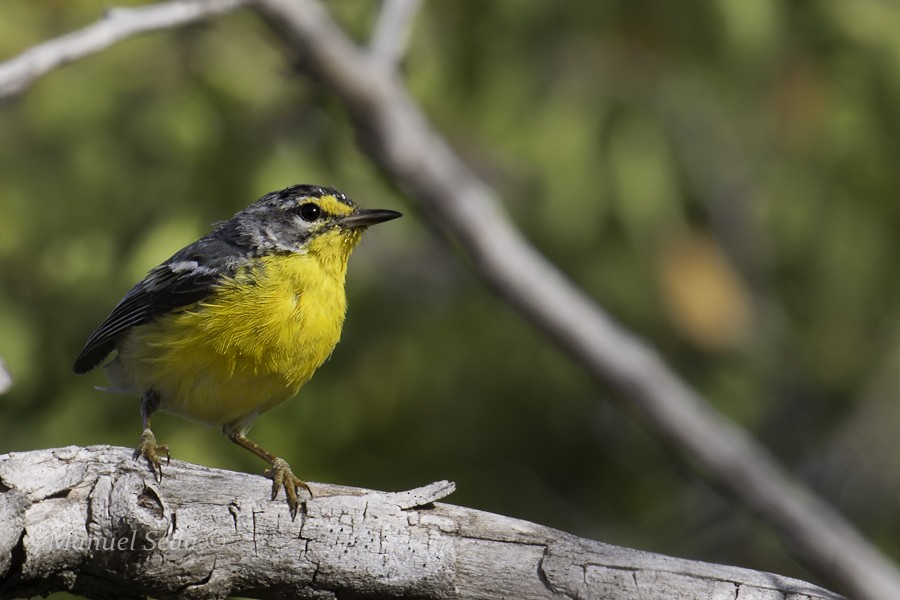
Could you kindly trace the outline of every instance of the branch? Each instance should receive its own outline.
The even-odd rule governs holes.
[[[284,500],[268,501],[270,482],[264,477],[218,470],[173,460],[160,484],[123,448],[97,446],[86,448],[73,447],[0,455],[0,598],[67,591],[93,598],[222,598],[233,595],[267,598],[299,597],[324,599],[348,596],[416,598],[637,598],[740,597],[747,600],[789,596],[798,600],[836,600],[840,597],[808,583],[776,575],[667,557],[585,540],[540,525],[470,509],[432,502],[454,491],[453,483],[441,482],[408,492],[392,493],[319,484],[296,520],[291,520]]]
[[[405,51],[406,46],[412,21],[421,3],[421,0],[383,0],[376,24],[374,33],[369,46],[369,53],[373,60],[387,70],[395,69]]]
[[[11,375],[7,369],[5,364],[2,358],[0,358],[0,395],[6,393],[12,386],[13,381]]]
[[[831,507],[789,478],[767,451],[741,429],[720,415],[696,392],[678,378],[649,346],[622,328],[523,238],[501,207],[494,193],[462,163],[443,138],[431,128],[426,118],[397,79],[372,66],[372,59],[355,47],[316,0],[259,0],[258,6],[293,50],[303,55],[304,65],[320,84],[336,95],[356,118],[358,130],[372,157],[397,183],[419,201],[429,218],[467,253],[484,279],[505,299],[597,379],[618,391],[627,408],[641,417],[662,440],[679,451],[707,479],[771,525],[808,566],[862,600],[900,598],[900,572]]]
[[[149,32],[179,27],[198,22],[248,5],[250,0],[175,0],[145,7],[109,9],[103,19],[87,27],[29,49],[18,56],[0,64],[0,101],[7,100],[24,91],[38,78],[66,64],[103,50],[125,39]]]

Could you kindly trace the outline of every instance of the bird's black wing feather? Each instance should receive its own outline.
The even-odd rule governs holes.
[[[80,374],[90,371],[103,361],[115,347],[120,338],[132,327],[147,323],[174,310],[188,306],[207,298],[221,278],[233,275],[243,253],[227,240],[211,234],[186,247],[155,268],[126,294],[108,317],[91,335],[74,364],[74,371]]]

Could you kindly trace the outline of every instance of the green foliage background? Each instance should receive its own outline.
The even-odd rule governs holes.
[[[885,550],[900,559],[898,367],[900,320],[895,260],[900,252],[900,6],[875,0],[803,2],[716,0],[689,3],[607,0],[560,2],[427,2],[416,20],[403,70],[415,97],[468,163],[500,192],[512,217],[533,242],[616,317],[649,341],[719,409],[755,433],[788,467],[836,504]],[[407,217],[374,229],[352,259],[348,285],[351,305],[343,341],[300,398],[259,419],[251,436],[290,461],[305,479],[398,490],[448,477],[459,485],[450,501],[535,521],[608,542],[813,578],[792,561],[772,535],[693,477],[610,401],[607,390],[598,386],[490,293],[356,147],[349,121],[335,100],[296,74],[265,26],[248,12],[191,28],[140,37],[52,74],[0,110],[0,352],[14,378],[14,388],[0,399],[0,452],[80,444],[135,445],[140,425],[136,400],[98,392],[103,373],[75,378],[69,367],[85,339],[127,289],[151,267],[267,191],[302,182],[334,184],[366,207],[401,209]],[[107,2],[7,0],[0,5],[0,60],[98,19]],[[263,465],[207,427],[162,415],[153,428],[178,458],[224,468],[260,471]],[[377,6],[369,0],[336,0],[329,5],[358,40],[367,40]]]

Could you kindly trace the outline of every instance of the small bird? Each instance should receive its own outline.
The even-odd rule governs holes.
[[[270,464],[265,474],[273,479],[272,500],[283,486],[293,518],[297,513],[299,487],[312,495],[308,485],[294,475],[289,464],[245,436],[257,416],[292,398],[326,360],[339,340],[346,312],[345,277],[349,257],[366,227],[402,216],[397,211],[359,208],[345,195],[330,187],[298,185],[269,193],[153,269],[123,297],[103,323],[90,336],[73,366],[78,375],[94,369],[115,351],[105,368],[112,390],[140,394],[143,431],[134,459],[145,457],[155,478],[162,480],[161,456],[170,457],[168,446],[158,444],[151,428],[151,416],[158,410],[217,426],[233,441]]]

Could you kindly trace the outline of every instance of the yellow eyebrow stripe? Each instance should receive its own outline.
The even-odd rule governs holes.
[[[354,208],[340,201],[334,195],[325,195],[318,199],[319,206],[326,212],[335,216],[345,216],[351,214]]]

